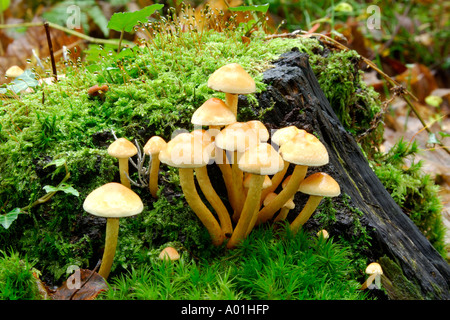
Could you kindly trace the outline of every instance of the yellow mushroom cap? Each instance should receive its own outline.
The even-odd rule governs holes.
[[[260,142],[267,142],[269,139],[269,133],[266,127],[261,121],[257,120],[253,120],[246,122],[255,132]]]
[[[8,77],[14,78],[20,76],[24,71],[24,70],[17,66],[12,66],[6,70],[5,75]]]
[[[318,230],[317,235],[318,237],[322,236],[324,239],[328,239],[329,238],[329,234],[327,230],[323,229],[319,231]]]
[[[331,176],[327,174],[322,172],[318,172],[311,175],[306,178],[301,182],[298,190],[303,193],[311,195],[329,197],[334,197],[340,195],[340,189],[339,185]]]
[[[180,133],[167,143],[166,147],[159,154],[160,161],[171,166],[181,168],[192,168],[205,166],[209,161],[209,153],[211,151],[206,149],[201,139],[190,133]]]
[[[305,131],[301,129],[299,129],[295,126],[289,126],[276,130],[272,136],[271,141],[276,144],[280,146],[286,142],[294,138],[295,135],[301,131]]]
[[[128,158],[133,156],[137,154],[137,149],[135,145],[125,138],[119,138],[113,142],[108,148],[108,154],[113,157],[118,158]]]
[[[180,257],[180,255],[176,249],[172,247],[165,247],[167,248],[163,249],[159,255],[159,259],[163,260],[167,260],[168,259],[174,261],[174,260],[178,260]]]
[[[196,125],[209,126],[222,126],[230,124],[236,122],[236,118],[234,114],[228,107],[223,100],[216,98],[210,98],[197,109],[193,114],[190,122]]]
[[[370,274],[383,274],[382,268],[381,267],[378,263],[374,262],[371,262],[366,268],[365,273]]]
[[[223,92],[227,93],[238,94],[247,94],[255,92],[256,88],[255,83],[251,76],[237,63],[231,63],[221,67],[214,72],[209,78],[207,83],[208,87],[214,90]]]
[[[319,139],[303,130],[299,130],[299,132],[290,140],[281,145],[279,151],[284,160],[297,165],[314,166],[319,166],[327,164],[329,161],[328,153],[325,147],[320,141]]]
[[[215,138],[215,142],[218,147],[225,150],[230,151],[234,151],[243,152],[247,149],[258,144],[258,138],[256,134],[253,130],[247,123],[240,122],[236,122],[227,126],[218,133]]]
[[[139,196],[132,190],[119,183],[112,182],[104,185],[92,191],[86,198],[83,204],[83,209],[90,214],[101,217],[110,218],[118,218],[136,215],[142,212],[143,208],[143,204]]]
[[[152,136],[147,142],[144,146],[143,149],[145,154],[150,155],[158,154],[162,149],[166,147],[167,143],[166,142],[162,137],[158,136]]]
[[[254,147],[251,147],[239,158],[238,165],[240,169],[244,172],[248,172],[253,174],[264,175],[272,175],[282,170],[284,166],[284,161],[278,153],[270,144],[265,143],[261,143]]]

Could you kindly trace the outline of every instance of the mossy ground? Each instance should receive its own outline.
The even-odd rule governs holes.
[[[92,46],[86,53],[85,62],[76,61],[60,65],[59,71],[67,76],[55,84],[36,87],[34,93],[17,95],[1,100],[0,132],[0,199],[1,213],[25,207],[45,194],[44,185],[57,185],[64,176],[63,169],[45,165],[56,159],[65,158],[71,175],[67,183],[79,192],[79,196],[58,192],[50,201],[34,207],[21,214],[8,229],[0,228],[0,246],[27,256],[42,273],[44,280],[57,285],[67,277],[67,267],[74,264],[84,268],[93,268],[101,256],[104,237],[105,222],[86,213],[82,208],[83,201],[89,192],[105,183],[118,180],[117,161],[106,154],[106,148],[113,140],[112,130],[117,136],[137,141],[141,146],[153,135],[159,135],[168,140],[176,129],[192,129],[190,118],[195,109],[210,97],[224,98],[223,94],[210,90],[206,84],[209,75],[220,66],[230,62],[240,63],[255,80],[258,92],[263,91],[262,73],[278,55],[296,47],[310,54],[314,62],[313,67],[327,96],[342,116],[352,104],[364,105],[367,115],[360,114],[350,119],[344,115],[343,122],[349,126],[354,124],[351,119],[365,118],[356,131],[363,131],[378,108],[376,97],[373,91],[363,85],[352,61],[357,56],[354,52],[348,53],[329,52],[328,57],[314,55],[323,49],[316,39],[291,39],[277,38],[266,41],[264,33],[254,33],[249,44],[241,40],[242,31],[238,28],[219,32],[213,30],[201,32],[159,33],[142,45],[127,49],[118,54],[112,49]],[[162,166],[160,197],[156,200],[151,198],[147,188],[132,187],[141,197],[145,205],[144,211],[136,217],[121,220],[120,237],[110,282],[117,283],[130,270],[145,270],[162,247],[172,244],[190,257],[185,261],[216,261],[224,256],[223,248],[213,248],[207,233],[184,201],[175,169]],[[358,262],[355,267],[350,267],[350,261],[363,258],[345,245],[341,252],[343,265],[351,269],[328,275],[345,282],[339,298],[357,299],[363,296],[352,289],[356,278],[361,278],[363,261]],[[232,290],[232,297],[287,298],[285,294],[241,292]],[[105,83],[110,87],[101,97],[90,97],[86,90],[91,86]],[[315,297],[296,288],[291,298]],[[224,275],[240,278],[239,269],[224,269]],[[261,229],[252,239],[257,243],[267,235]],[[308,272],[306,266],[287,266],[301,272]],[[254,281],[262,286],[267,283],[255,273]],[[255,257],[247,256],[246,260],[239,261],[240,268]],[[290,247],[283,253],[287,256],[298,251]],[[130,177],[136,179],[137,173],[132,167]],[[335,70],[332,78],[327,76],[329,69]],[[293,263],[277,255],[286,265]],[[263,258],[270,262],[272,258],[271,254]],[[331,285],[324,277],[324,287]],[[257,101],[250,94],[249,101]],[[353,277],[343,276],[344,271]]]

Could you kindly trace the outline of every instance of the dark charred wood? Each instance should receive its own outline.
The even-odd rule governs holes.
[[[274,67],[264,72],[264,82],[268,85],[266,90],[258,95],[259,107],[262,119],[269,130],[294,125],[318,136],[329,152],[330,160],[328,165],[309,171],[319,170],[331,174],[341,186],[342,194],[348,195],[352,206],[363,213],[361,220],[372,237],[369,256],[383,265],[383,261],[390,261],[398,265],[404,279],[415,288],[413,292],[402,291],[401,299],[450,299],[450,266],[433,247],[426,238],[395,202],[375,174],[353,136],[345,130],[326,98],[309,64],[307,55],[294,50],[285,54],[278,60],[273,63]],[[333,232],[351,236],[351,215],[347,212],[341,212]],[[386,289],[390,299],[398,299],[400,295],[394,294],[396,286],[403,286],[398,279],[398,273],[395,277],[387,271],[384,283],[389,284]],[[296,197],[296,201],[305,201],[300,197]],[[392,270],[385,263],[384,268]],[[338,197],[332,201],[341,201]],[[421,296],[417,296],[418,291]]]

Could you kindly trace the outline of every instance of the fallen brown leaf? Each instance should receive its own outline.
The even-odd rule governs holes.
[[[52,297],[53,300],[93,300],[97,297],[99,293],[108,289],[108,286],[104,278],[94,271],[86,269],[77,269],[63,284],[63,285],[56,290]]]

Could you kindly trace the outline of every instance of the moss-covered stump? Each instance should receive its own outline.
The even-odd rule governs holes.
[[[266,111],[262,116],[263,122],[273,129],[291,125],[295,125],[317,135],[327,148],[330,156],[330,163],[319,170],[330,173],[339,183],[343,194],[338,202],[346,202],[350,204],[347,208],[343,208],[332,222],[331,232],[341,233],[343,237],[349,239],[365,235],[354,228],[354,212],[359,211],[359,222],[367,229],[370,245],[370,255],[374,261],[385,255],[390,260],[380,259],[381,265],[390,271],[385,276],[385,283],[390,285],[387,291],[390,298],[415,299],[450,299],[450,268],[448,264],[395,202],[375,174],[353,136],[346,130],[323,93],[310,66],[307,55],[294,49],[274,62],[275,67],[264,72],[264,80],[268,85],[265,91],[258,96],[259,108]],[[298,207],[302,207],[306,197],[298,196],[296,200]]]

